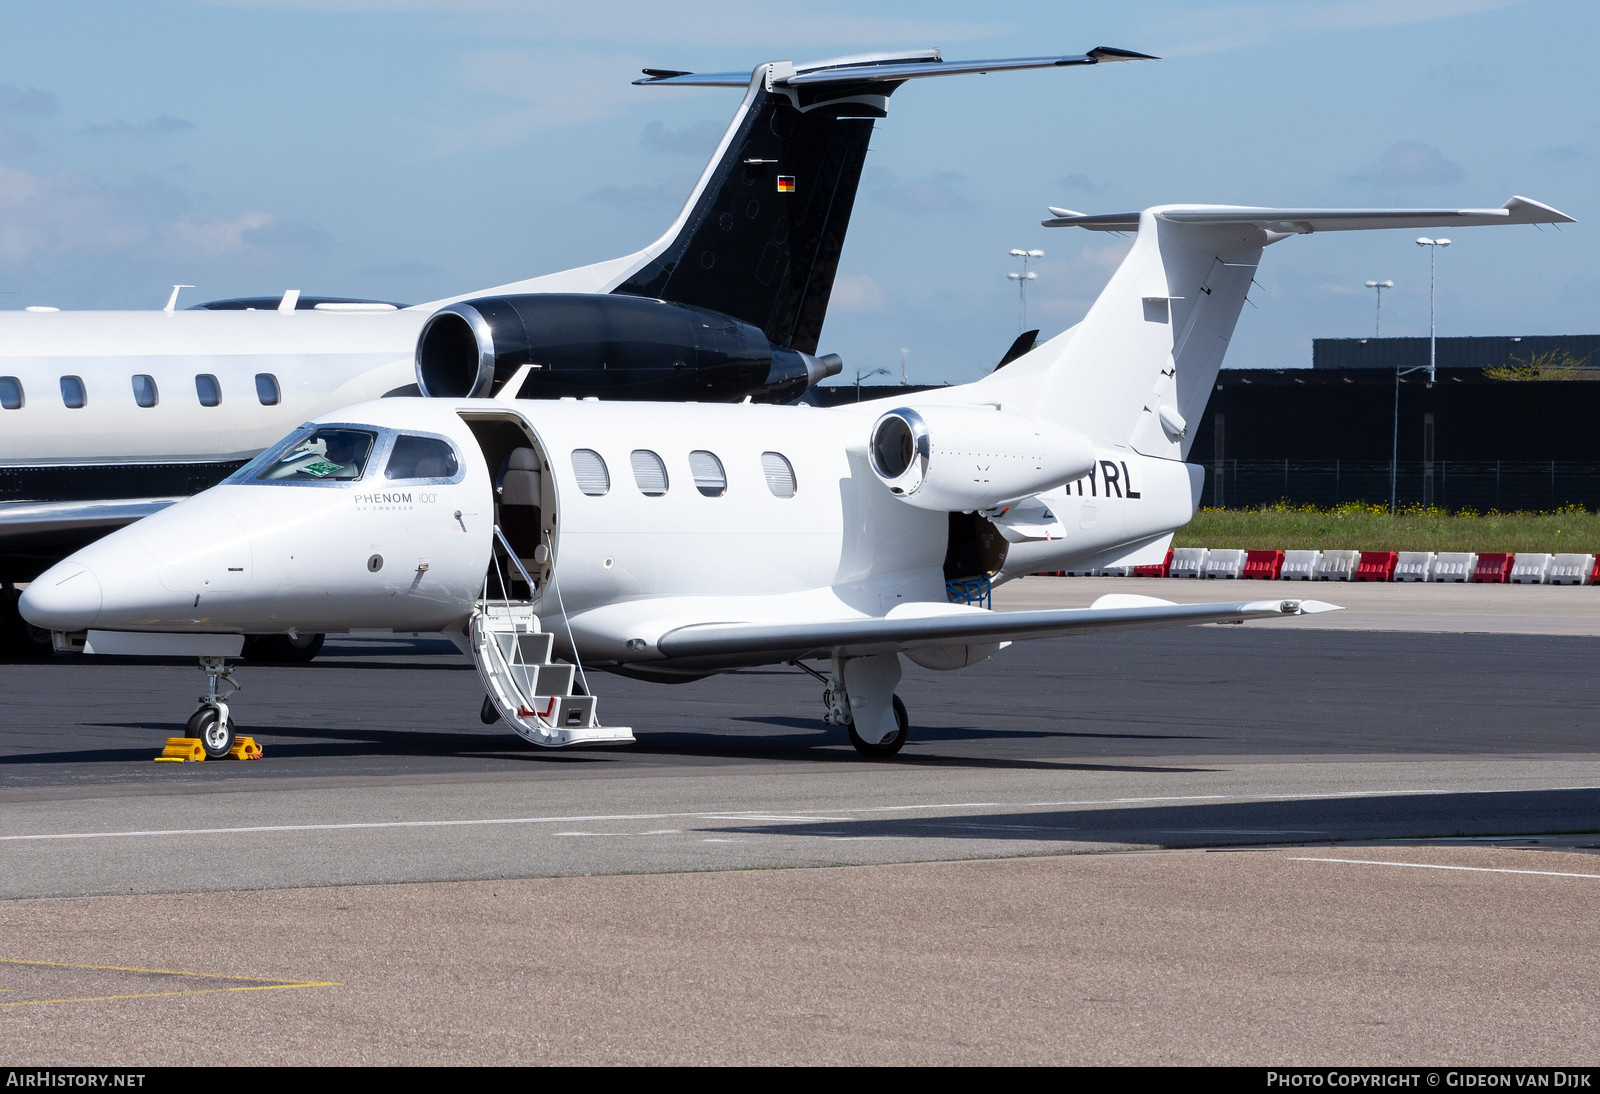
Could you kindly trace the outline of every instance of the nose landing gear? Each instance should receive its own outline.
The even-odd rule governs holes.
[[[226,698],[243,687],[233,679],[232,669],[228,667],[224,658],[216,656],[202,656],[199,661],[208,678],[208,693],[199,697],[200,706],[188,720],[186,727],[186,736],[200,739],[208,759],[219,759],[227,757],[234,744],[236,727],[231,717]],[[219,694],[222,687],[229,689]]]

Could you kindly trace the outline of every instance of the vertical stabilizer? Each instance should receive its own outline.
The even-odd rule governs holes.
[[[742,88],[746,97],[679,214],[660,239],[634,254],[419,305],[428,310],[477,297],[548,293],[615,293],[659,299],[718,312],[761,328],[772,345],[815,354],[875,120],[886,116],[888,99],[905,82],[933,77],[1027,69],[1060,68],[1149,59],[1145,54],[1099,46],[1086,54],[946,62],[936,49],[858,55],[807,63],[769,61],[751,72],[703,73],[649,69],[637,84]]]
[[[1159,206],[1140,213],[1089,216],[1055,208],[1045,226],[1137,233],[1133,247],[1081,322],[975,384],[951,391],[944,401],[996,402],[1150,457],[1184,459],[1187,455],[1265,246],[1295,235],[1347,230],[1572,222],[1572,218],[1538,202],[1516,196],[1498,209],[1284,209],[1224,206]]]
[[[936,49],[850,56],[810,63],[768,62],[747,75],[647,70],[641,85],[746,86],[745,100],[676,222],[611,291],[657,298],[718,311],[760,327],[773,344],[815,354],[875,120],[886,116],[889,95],[910,79],[1014,69],[1067,67],[1146,59],[1143,54],[1101,46],[1083,55],[947,62]]]

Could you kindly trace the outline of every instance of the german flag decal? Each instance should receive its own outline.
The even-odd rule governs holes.
[[[796,191],[795,176],[779,175],[777,178],[777,191],[780,193],[792,193]]]

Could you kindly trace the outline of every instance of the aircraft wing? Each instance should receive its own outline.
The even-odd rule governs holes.
[[[1573,223],[1575,219],[1545,204],[1515,195],[1500,208],[1435,209],[1336,209],[1223,206],[1164,206],[1150,210],[1156,217],[1176,223],[1207,224],[1249,224],[1271,231],[1289,234],[1309,234],[1313,232],[1391,228],[1455,227],[1512,224]],[[1089,215],[1051,206],[1052,218],[1041,222],[1046,227],[1081,227],[1089,230],[1125,232],[1138,230],[1140,216],[1138,212]]]
[[[835,652],[859,656],[923,647],[997,642],[1208,623],[1230,623],[1341,610],[1339,606],[1313,600],[1282,599],[1223,603],[1177,604],[1145,596],[1114,594],[1102,597],[1089,608],[998,612],[958,605],[930,606],[936,609],[925,613],[892,613],[887,617],[789,623],[706,623],[686,625],[665,632],[657,641],[657,649],[669,658],[711,658],[759,654],[793,658]]]

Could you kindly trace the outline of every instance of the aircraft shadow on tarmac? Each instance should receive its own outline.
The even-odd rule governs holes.
[[[996,729],[962,726],[912,726],[910,740],[919,743],[961,741],[983,739],[997,740],[1006,739],[1029,740],[1054,739],[1170,740],[1202,741],[1220,739],[1215,736],[1203,734],[1159,734],[1141,733],[1075,732],[1063,730],[1047,730]],[[741,716],[732,720],[742,723],[816,729],[819,725],[816,718]]]
[[[1190,773],[1214,770],[1200,765],[1103,763],[1090,760],[1063,760],[968,754],[926,755],[912,748],[889,760],[865,760],[849,745],[842,730],[814,721],[783,719],[789,732],[748,734],[662,730],[644,733],[636,744],[604,749],[539,750],[507,732],[492,729],[453,731],[305,726],[241,727],[241,734],[256,737],[274,761],[431,758],[475,760],[496,764],[507,762],[569,764],[648,763],[658,759],[784,761],[811,764],[861,763],[876,766],[1165,773]],[[148,763],[167,737],[183,732],[176,723],[100,722],[85,728],[147,732],[150,744],[138,746],[88,747],[76,750],[0,755],[0,767],[84,764]],[[953,727],[918,732],[917,741],[977,742],[993,733],[974,727]],[[285,773],[276,763],[259,762],[248,765],[249,773]],[[1142,735],[1083,735],[1136,737]]]
[[[1068,808],[1037,811],[724,826],[706,832],[846,838],[996,839],[1023,842],[1122,842],[1168,846],[1290,844],[1373,839],[1430,839],[1594,833],[1600,812],[1600,789],[1555,789],[1547,790],[1388,795],[1243,802],[1214,802],[1135,807]]]

